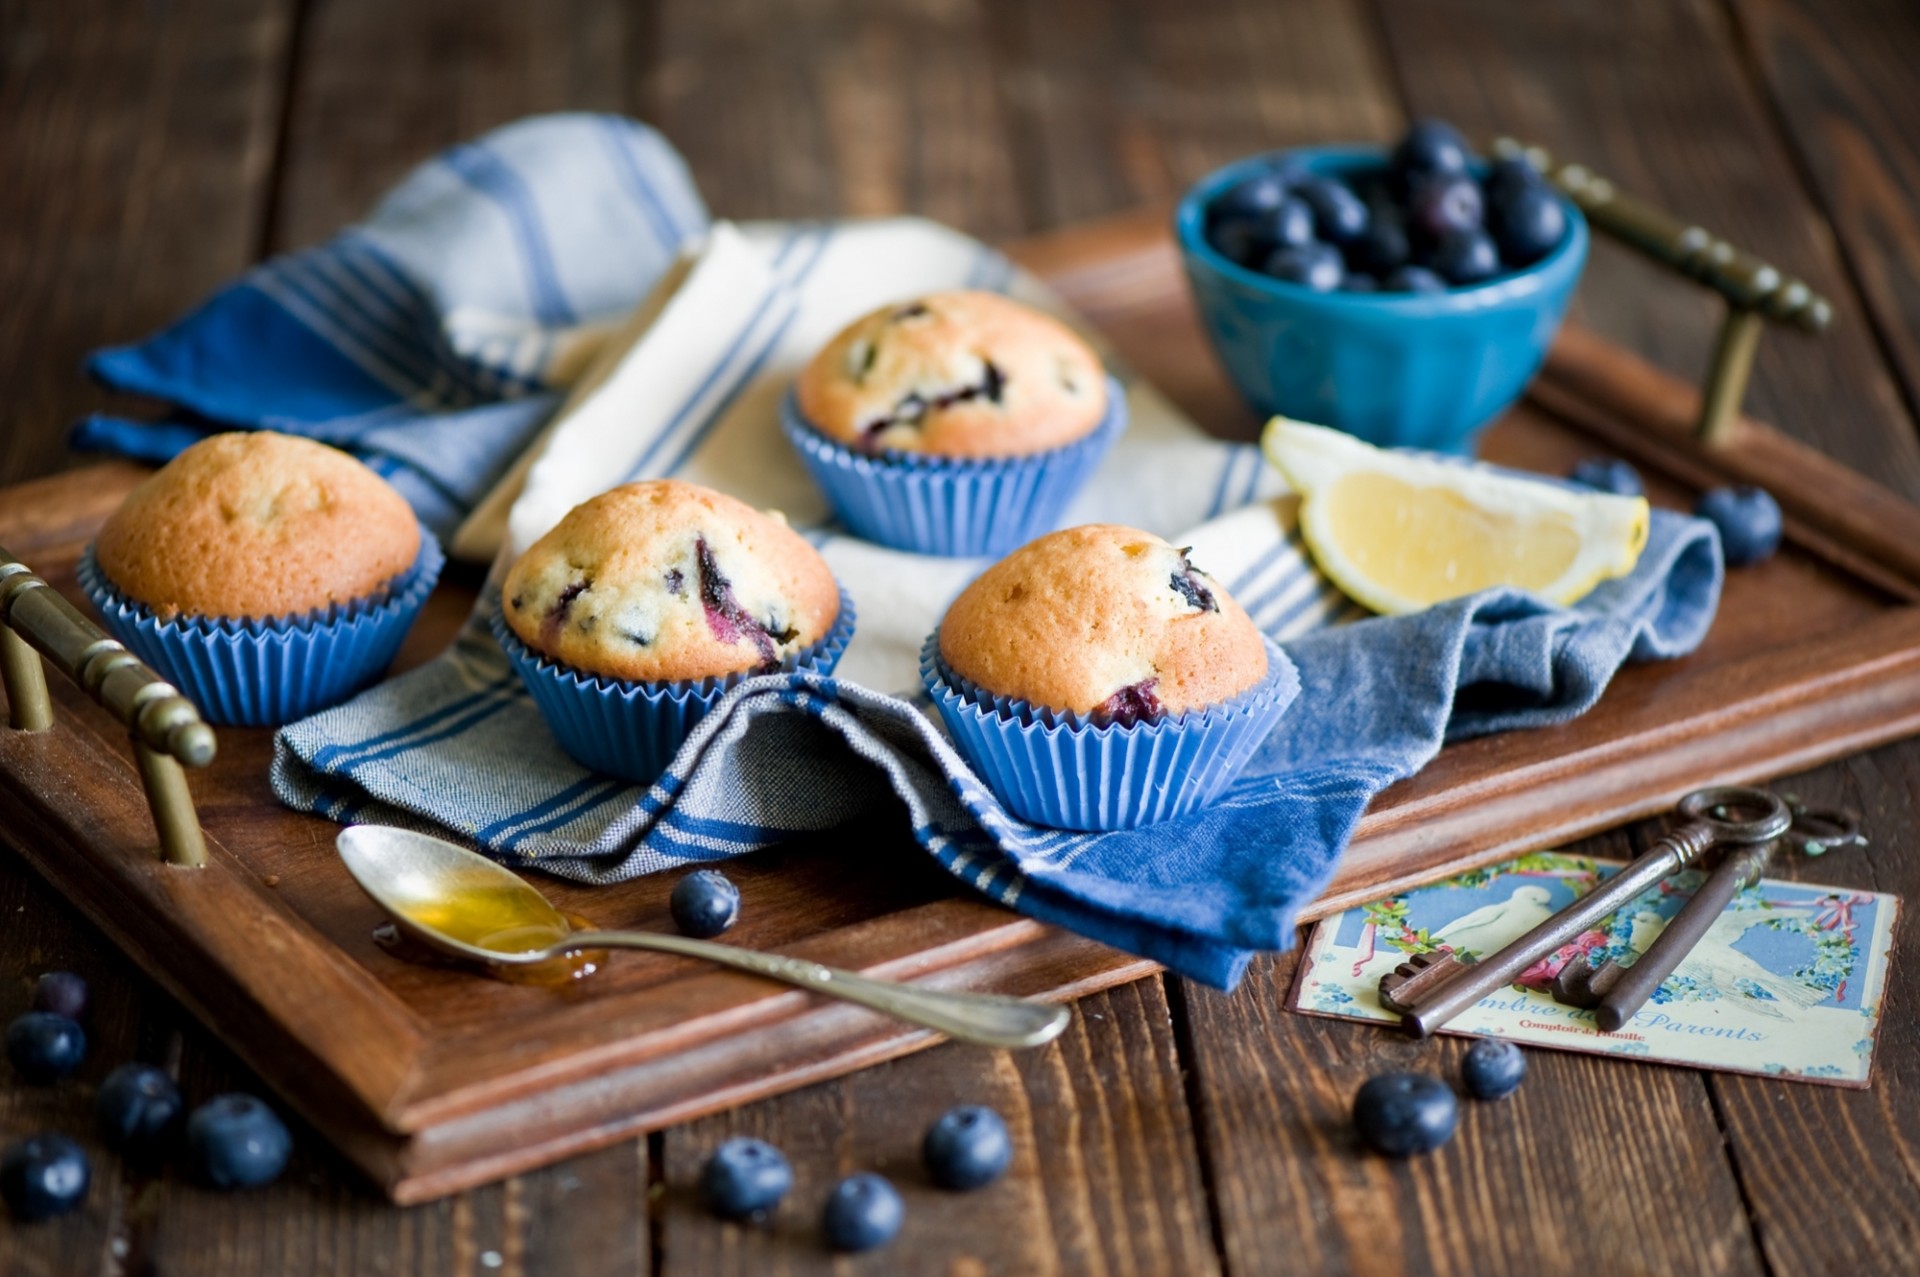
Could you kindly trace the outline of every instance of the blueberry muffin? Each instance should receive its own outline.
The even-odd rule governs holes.
[[[263,431],[216,434],[188,448],[135,489],[102,528],[93,550],[99,569],[120,592],[164,621],[178,616],[259,619],[293,616],[377,595],[413,566],[422,549],[420,525],[404,498],[374,472],[344,452],[306,439]]]
[[[856,320],[828,343],[803,371],[797,386],[798,409],[805,422],[827,437],[863,453],[914,453],[953,458],[1015,458],[1060,448],[1093,433],[1107,413],[1109,389],[1101,364],[1089,346],[1061,322],[994,293],[953,290],[887,306]]]
[[[679,481],[655,480],[617,487],[576,507],[514,563],[503,585],[503,618],[527,648],[580,671],[623,681],[693,680],[745,672],[770,672],[828,635],[840,613],[840,592],[830,570],[816,550],[778,518],[710,489]]]
[[[1096,722],[1123,724],[1151,721],[1226,701],[1262,682],[1269,670],[1264,637],[1225,589],[1188,560],[1186,552],[1149,533],[1117,525],[1088,525],[1056,532],[1027,544],[991,567],[958,595],[939,627],[939,654],[951,671],[994,696],[1017,698],[1046,709],[1071,712]]]

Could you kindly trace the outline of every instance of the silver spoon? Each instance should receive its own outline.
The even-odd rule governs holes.
[[[584,950],[623,948],[664,952],[702,959],[853,1002],[959,1040],[995,1047],[1021,1048],[1042,1045],[1059,1035],[1070,1019],[1069,1009],[1005,996],[941,991],[876,979],[791,956],[771,954],[670,934],[579,929],[526,880],[483,856],[442,839],[394,827],[361,824],[341,831],[335,843],[350,873],[406,934],[442,952],[479,964],[533,965]]]

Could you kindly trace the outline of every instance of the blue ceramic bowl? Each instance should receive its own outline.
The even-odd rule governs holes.
[[[1218,194],[1275,162],[1279,154],[1250,157],[1212,173],[1189,190],[1176,211],[1175,231],[1205,330],[1235,383],[1257,411],[1337,427],[1375,444],[1454,452],[1470,452],[1476,433],[1517,399],[1540,366],[1564,315],[1587,256],[1589,233],[1584,217],[1566,200],[1568,231],[1560,244],[1538,263],[1483,283],[1436,294],[1319,292],[1239,266],[1212,247],[1205,236],[1207,208]],[[1381,147],[1318,147],[1278,153],[1316,173],[1344,177],[1382,169],[1388,153]]]

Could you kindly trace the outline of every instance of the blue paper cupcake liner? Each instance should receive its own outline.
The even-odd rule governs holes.
[[[558,742],[573,759],[589,769],[640,784],[651,784],[666,768],[691,731],[729,690],[752,675],[750,671],[700,680],[664,681],[626,681],[588,674],[534,652],[509,627],[497,602],[490,619],[493,631]],[[829,673],[836,667],[855,629],[854,602],[842,587],[838,617],[824,638],[781,663],[783,672]]]
[[[1021,458],[957,459],[898,452],[860,453],[819,433],[801,417],[795,393],[790,390],[781,403],[781,426],[844,524],[857,537],[899,550],[950,557],[1000,556],[1051,530],[1125,428],[1127,416],[1125,388],[1108,376],[1108,410],[1092,434],[1063,447]]]
[[[176,687],[215,725],[272,726],[296,720],[338,704],[377,681],[390,664],[437,580],[446,560],[437,540],[422,526],[420,550],[412,567],[380,593],[304,614],[258,620],[180,616],[162,622],[150,608],[127,597],[106,578],[89,544],[79,565],[79,582],[111,634]]]
[[[1193,812],[1216,801],[1240,774],[1299,691],[1298,671],[1275,642],[1266,640],[1270,668],[1265,678],[1240,695],[1205,709],[1129,724],[1096,724],[1073,714],[1039,709],[1020,699],[993,696],[954,672],[939,655],[937,630],[926,642],[921,655],[921,678],[959,752],[1012,814],[1029,823],[1062,829],[1097,831],[1136,828]]]

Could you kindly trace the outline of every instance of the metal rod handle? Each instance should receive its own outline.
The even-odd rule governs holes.
[[[172,865],[198,866],[206,863],[205,843],[181,766],[204,767],[216,756],[215,735],[193,704],[114,639],[110,638],[4,547],[0,545],[0,677],[4,677],[12,728],[33,733],[52,726],[52,711],[42,657],[116,717],[132,734],[137,764],[156,825],[163,858]]]
[[[1729,440],[1744,394],[1764,319],[1784,323],[1809,333],[1823,333],[1833,322],[1833,305],[1804,282],[1698,226],[1621,191],[1613,182],[1581,164],[1557,162],[1547,150],[1501,136],[1491,148],[1500,157],[1525,159],[1578,205],[1592,226],[1652,259],[1721,293],[1729,306],[1705,379],[1696,435],[1711,444]]]

